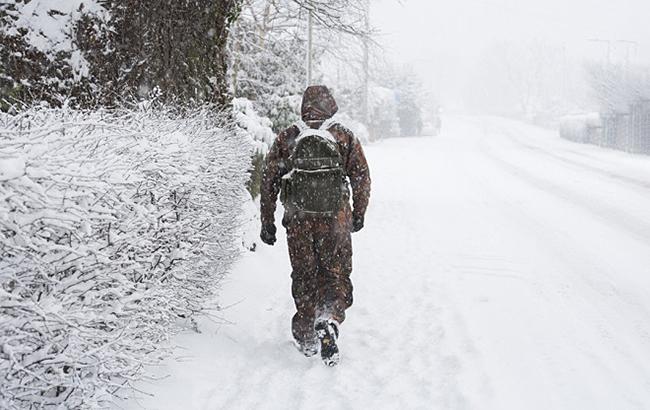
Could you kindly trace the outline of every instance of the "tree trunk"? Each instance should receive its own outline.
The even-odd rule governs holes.
[[[216,65],[215,70],[215,79],[216,85],[214,98],[216,103],[224,108],[229,102],[230,98],[228,90],[227,73],[228,66],[227,62],[227,43],[230,25],[237,19],[241,5],[241,0],[216,0],[217,4],[217,19],[215,26],[216,33],[215,56],[214,64]]]
[[[88,46],[83,48],[86,58],[90,64],[90,70],[102,93],[104,102],[109,105],[119,104],[122,98],[133,96],[147,99],[154,88],[160,91],[159,97],[170,102],[185,104],[212,102],[224,107],[230,102],[230,96],[227,78],[227,53],[226,46],[231,24],[237,19],[242,0],[162,0],[150,1],[128,0],[103,0],[102,5],[110,12],[111,18],[108,25],[111,29],[102,34],[102,41],[87,42]],[[101,26],[101,22],[88,21],[86,27]],[[108,54],[102,50],[112,50]]]

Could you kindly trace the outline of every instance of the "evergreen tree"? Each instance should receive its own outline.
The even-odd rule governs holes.
[[[399,120],[400,136],[415,136],[420,135],[422,128],[422,120],[420,95],[422,91],[421,86],[417,80],[417,78],[413,72],[408,71],[399,77],[402,77],[397,87],[398,108],[397,113]]]
[[[256,110],[262,115],[271,119],[274,131],[278,132],[287,127],[298,119],[297,108],[306,80],[305,62],[306,58],[306,45],[300,17],[300,5],[287,0],[245,0],[239,19],[234,25],[229,42],[230,66],[230,81],[234,96],[248,99],[253,102]]]

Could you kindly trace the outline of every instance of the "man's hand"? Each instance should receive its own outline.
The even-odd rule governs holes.
[[[360,231],[364,226],[364,216],[353,216],[352,225],[352,232],[354,233]]]
[[[261,234],[260,232],[260,237],[263,242],[268,245],[273,246],[276,241],[276,227],[275,225],[271,223],[272,224],[266,224],[262,225]]]

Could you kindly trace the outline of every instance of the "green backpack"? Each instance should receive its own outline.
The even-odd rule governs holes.
[[[311,129],[303,123],[299,125],[301,132],[293,145],[289,159],[289,172],[282,178],[282,201],[285,207],[289,210],[317,216],[333,216],[341,209],[344,201],[348,200],[348,186],[342,158],[335,138],[327,129],[331,124],[326,123],[319,129]]]

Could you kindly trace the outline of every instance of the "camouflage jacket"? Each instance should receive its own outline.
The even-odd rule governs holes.
[[[371,184],[368,165],[360,142],[354,136],[352,132],[343,126],[335,123],[328,129],[336,139],[344,164],[344,169],[349,179],[352,190],[353,210],[353,215],[357,217],[364,216],[369,200]],[[273,224],[277,198],[280,191],[282,177],[290,171],[287,167],[289,157],[291,153],[291,148],[300,133],[299,126],[292,126],[279,134],[273,144],[267,156],[261,184],[261,218],[263,224]],[[318,122],[311,121],[311,126],[317,129]]]

